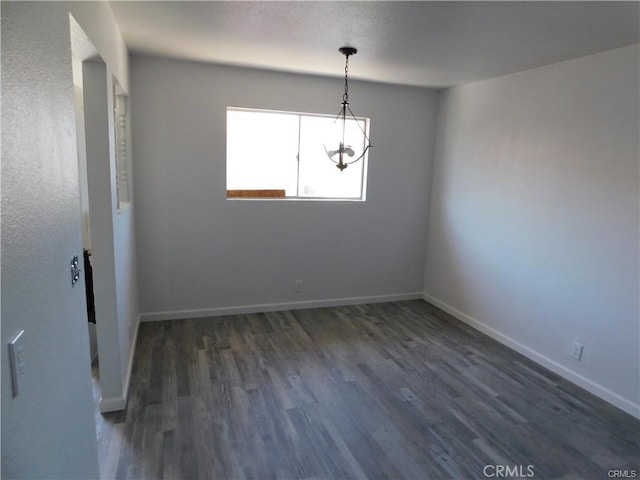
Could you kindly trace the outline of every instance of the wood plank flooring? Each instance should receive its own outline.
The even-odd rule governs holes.
[[[362,478],[448,479],[499,478],[495,465],[501,465],[526,476],[530,465],[536,479],[607,479],[609,469],[635,470],[639,476],[640,422],[422,301],[390,303],[147,323],[141,325],[126,411],[97,416],[101,473],[103,478],[154,479],[270,479]]]

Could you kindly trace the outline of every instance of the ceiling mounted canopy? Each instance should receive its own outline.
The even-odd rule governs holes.
[[[338,49],[345,57],[345,76],[344,91],[340,110],[335,120],[337,128],[335,137],[330,140],[333,148],[329,148],[325,145],[325,151],[329,159],[335,163],[338,169],[342,171],[349,165],[357,162],[363,158],[371,146],[370,141],[366,132],[367,124],[361,119],[357,119],[353,113],[349,105],[349,97],[348,76],[349,56],[357,54],[357,49],[349,46],[344,46]]]

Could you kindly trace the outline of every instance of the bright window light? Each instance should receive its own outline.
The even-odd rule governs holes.
[[[335,133],[336,123],[334,116],[244,109],[228,107],[227,112],[227,197],[259,198],[270,197],[309,199],[365,200],[367,155],[341,172],[328,157],[326,149],[334,148],[337,137]],[[362,152],[365,146],[362,131],[368,132],[368,119],[347,120],[345,135],[345,143]]]

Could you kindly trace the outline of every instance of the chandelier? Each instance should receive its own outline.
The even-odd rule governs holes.
[[[357,162],[363,158],[371,146],[370,141],[363,126],[362,120],[358,120],[353,113],[349,105],[348,69],[349,63],[349,56],[357,54],[357,49],[352,47],[345,46],[338,49],[345,57],[345,64],[344,91],[340,110],[334,122],[338,124],[338,128],[339,143],[337,148],[329,149],[324,145],[325,152],[330,160],[335,163],[337,168],[342,171],[350,165]],[[353,135],[349,135],[349,141],[346,141],[345,136],[348,129],[353,129],[353,125],[357,125],[361,135],[360,139],[362,147],[361,153],[353,140]]]

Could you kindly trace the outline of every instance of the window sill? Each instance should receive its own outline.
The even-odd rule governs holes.
[[[285,190],[277,189],[264,189],[262,190],[227,190],[227,198],[253,198],[251,199],[260,198],[285,198]]]
[[[236,200],[245,201],[272,201],[276,200],[285,201],[328,201],[351,202],[365,202],[363,198],[318,197],[304,196],[306,197],[285,196],[285,190],[227,190],[227,200],[238,201]]]

